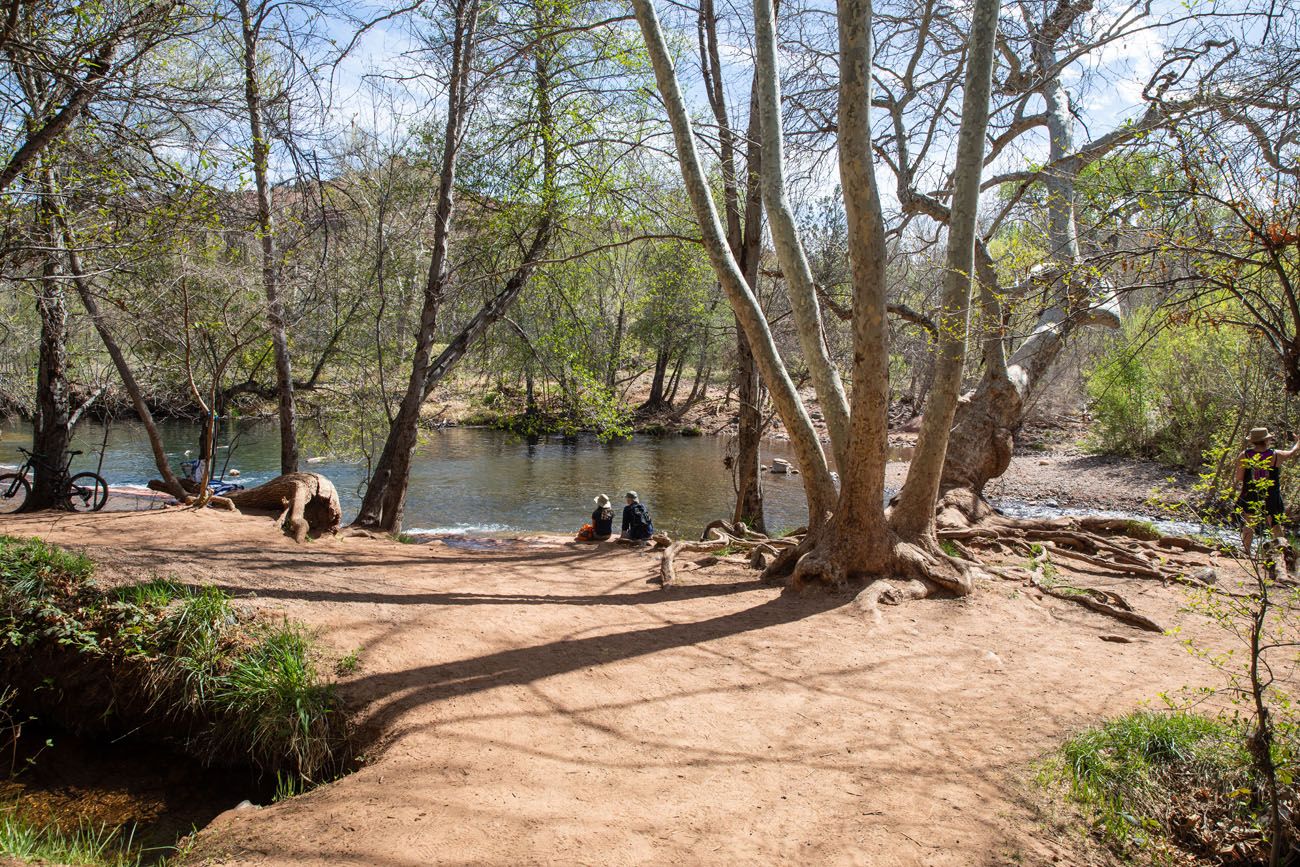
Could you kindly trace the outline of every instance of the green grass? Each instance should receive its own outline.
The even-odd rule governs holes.
[[[940,539],[939,542],[941,548],[946,555],[955,559],[964,559],[962,553],[955,543],[947,539]]]
[[[285,766],[308,781],[328,766],[339,734],[335,725],[336,701],[333,686],[322,681],[312,660],[312,641],[302,626],[288,622],[262,628],[257,643],[234,659],[228,670],[217,678],[212,704],[226,718],[228,729],[222,736],[236,739],[259,764],[278,768]]]
[[[1112,719],[1069,738],[1042,770],[1042,783],[1063,782],[1071,799],[1084,806],[1106,839],[1122,853],[1160,859],[1176,849],[1197,856],[1211,855],[1231,833],[1250,840],[1257,851],[1263,851],[1264,807],[1254,775],[1243,729],[1232,720],[1181,712],[1140,711]],[[1282,744],[1275,756],[1284,767],[1290,763],[1294,745]],[[1293,786],[1288,797],[1296,797]]]
[[[16,810],[10,809],[0,814],[0,854],[25,862],[58,864],[70,867],[138,867],[142,861],[142,853],[134,846],[131,831],[83,822],[71,831],[53,827],[42,827],[21,816]]]
[[[143,608],[162,609],[178,596],[185,592],[183,587],[173,580],[160,578],[137,584],[116,588],[112,593],[118,601]]]
[[[0,535],[0,584],[10,593],[29,598],[44,598],[71,584],[78,585],[88,581],[94,573],[94,563],[85,555],[67,551],[35,538],[23,539]]]

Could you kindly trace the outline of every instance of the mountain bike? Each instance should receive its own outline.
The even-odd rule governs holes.
[[[65,451],[61,465],[52,464],[46,460],[44,455],[36,454],[20,448],[27,461],[14,473],[0,474],[0,513],[11,513],[19,511],[25,506],[30,496],[32,488],[27,476],[34,470],[43,473],[52,473],[55,477],[55,490],[63,491],[61,507],[73,512],[90,512],[102,510],[107,501],[109,489],[105,480],[96,473],[85,472],[69,475],[71,460],[82,451]]]

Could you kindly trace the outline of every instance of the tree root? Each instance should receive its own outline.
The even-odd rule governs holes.
[[[1124,598],[1118,594],[1091,588],[1076,587],[1068,585],[1045,583],[1038,577],[1042,573],[1034,573],[1029,583],[1044,593],[1053,597],[1078,604],[1091,610],[1144,630],[1163,634],[1166,630],[1153,620],[1134,611]]]
[[[760,551],[767,555],[779,557],[779,552],[796,549],[800,539],[792,537],[773,538],[751,530],[742,522],[732,523],[716,519],[706,527],[700,541],[689,541],[683,540],[671,543],[665,548],[660,567],[661,587],[673,586],[677,578],[674,561],[677,555],[684,552],[704,552],[728,549],[750,552]]]

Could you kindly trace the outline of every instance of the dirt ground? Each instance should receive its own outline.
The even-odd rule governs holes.
[[[658,554],[549,539],[413,545],[363,538],[329,539],[296,546],[263,518],[169,509],[161,512],[1,517],[0,530],[84,548],[105,565],[109,580],[138,579],[151,572],[222,586],[251,605],[310,623],[335,659],[359,649],[360,668],[342,679],[341,691],[368,730],[384,732],[360,772],[266,809],[227,812],[202,832],[194,862],[226,865],[639,864],[1084,865],[1110,862],[1078,828],[1066,828],[1035,782],[1035,763],[1073,730],[1211,676],[1172,637],[1142,632],[1007,581],[991,579],[966,600],[929,600],[886,609],[877,621],[860,610],[851,596],[792,595],[759,583],[737,566],[684,571],[683,586],[657,586]],[[1181,609],[1179,592],[1156,582],[1092,578],[1093,586],[1119,587],[1138,611],[1195,636],[1206,627]]]

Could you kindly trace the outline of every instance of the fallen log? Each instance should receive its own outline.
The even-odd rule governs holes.
[[[317,537],[338,532],[342,516],[341,505],[334,484],[320,474],[299,472],[283,475],[248,490],[233,492],[226,497],[237,510],[249,509],[277,512],[276,523],[298,542],[304,542],[310,536]]]

